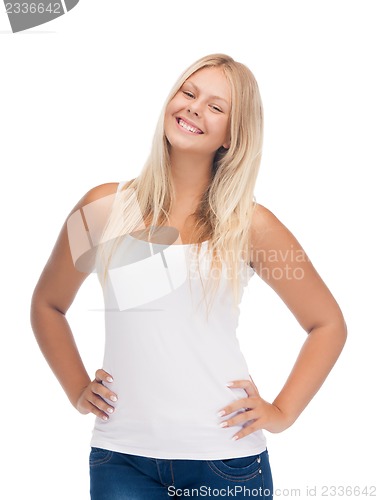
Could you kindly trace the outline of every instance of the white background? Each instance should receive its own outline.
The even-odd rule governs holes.
[[[167,93],[183,69],[203,55],[222,51],[250,67],[258,81],[264,104],[266,124],[263,160],[256,190],[257,201],[268,207],[297,237],[343,310],[349,331],[346,347],[322,388],[292,427],[279,435],[266,432],[277,498],[300,488],[302,498],[307,498],[306,487],[317,487],[316,499],[331,495],[321,486],[377,486],[376,386],[377,382],[376,201],[378,82],[376,63],[377,31],[374,1],[189,1],[140,2],[81,0],[77,7],[60,18],[28,31],[12,34],[3,8],[0,15],[1,99],[0,128],[2,179],[2,326],[1,331],[2,374],[1,435],[3,466],[1,487],[10,499],[80,500],[89,498],[88,458],[93,416],[81,416],[70,404],[40,352],[29,324],[30,296],[67,214],[86,191],[97,184],[131,179],[138,175],[148,154],[157,118]],[[238,333],[241,346],[261,395],[271,402],[282,387],[306,335],[281,300],[255,275],[244,295]],[[101,306],[101,290],[94,274],[83,285],[67,316],[90,375],[101,366],[104,342],[102,313],[91,310]]]

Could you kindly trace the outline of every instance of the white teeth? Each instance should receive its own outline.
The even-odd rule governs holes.
[[[181,119],[179,119],[179,125],[183,128],[193,133],[197,133],[198,134],[202,132],[200,130],[195,128],[191,126]]]

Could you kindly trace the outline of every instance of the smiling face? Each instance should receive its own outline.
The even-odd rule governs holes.
[[[172,148],[180,150],[213,157],[218,149],[222,146],[226,148],[230,147],[229,123],[231,108],[231,89],[222,69],[218,67],[209,67],[197,71],[186,80],[176,94],[168,104],[165,113],[164,126],[166,137]]]

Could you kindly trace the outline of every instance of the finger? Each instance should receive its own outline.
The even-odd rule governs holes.
[[[102,411],[96,406],[89,402],[88,403],[88,407],[89,411],[98,417],[105,421],[106,421],[110,418],[109,417],[106,413]]]
[[[89,413],[89,412],[94,414],[98,417],[104,420],[108,420],[108,414],[104,411],[99,408],[101,401],[96,400],[96,396],[88,390],[83,396],[80,406],[80,411],[83,413]],[[108,412],[112,414],[112,411]]]
[[[232,440],[236,440],[240,439],[261,429],[262,428],[258,421],[253,422],[245,425],[242,430],[238,431],[232,438]]]
[[[101,383],[100,383],[95,380],[91,384],[91,390],[95,395],[99,395],[102,399],[103,398],[116,402],[118,398],[116,394],[112,391],[111,391],[105,386]]]
[[[258,392],[257,388],[251,378],[247,380],[236,380],[232,381],[232,385],[228,385],[231,383],[226,384],[232,388],[243,388],[247,392],[248,396],[259,396],[259,392]]]
[[[111,382],[109,383],[113,382],[113,377],[103,369],[98,369],[95,373],[95,380],[98,382],[104,382],[102,381]]]
[[[242,398],[234,401],[228,405],[224,407],[218,412],[218,416],[221,417],[229,414],[241,409],[255,409],[258,405],[259,400],[257,396],[252,396],[248,398]]]
[[[251,411],[246,411],[220,423],[219,426],[223,428],[226,427],[230,427],[236,425],[245,425],[252,420],[253,420],[257,418],[256,412],[253,410],[249,410]]]
[[[92,405],[99,409],[100,411],[106,415],[108,414],[112,414],[114,411],[114,407],[108,403],[101,397],[91,392],[87,398],[87,401]]]
[[[249,375],[252,385],[255,390],[257,395],[259,395],[259,392],[256,385],[255,384],[251,376],[252,375]]]

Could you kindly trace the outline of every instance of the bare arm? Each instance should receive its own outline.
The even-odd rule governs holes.
[[[79,353],[70,327],[65,315],[73,301],[81,285],[90,273],[78,271],[74,265],[69,243],[67,229],[67,221],[71,214],[86,205],[101,198],[115,193],[118,183],[111,183],[98,186],[89,191],[78,203],[70,213],[61,230],[59,236],[34,290],[31,302],[31,325],[39,346],[49,365],[65,391],[72,405],[82,413],[92,412],[101,417],[106,417],[104,412],[110,407],[102,398],[115,396],[100,383],[109,375],[102,370],[96,371],[96,379],[92,382],[85,368]]]
[[[242,415],[230,419],[231,425],[252,418],[256,420],[237,435],[241,437],[262,428],[275,432],[279,432],[292,425],[320,388],[340,355],[347,337],[347,328],[341,311],[335,299],[315,269],[301,246],[289,230],[267,209],[258,204],[254,215],[252,235],[252,261],[254,269],[259,275],[282,299],[308,334],[287,381],[271,405],[259,396],[257,388],[249,381],[237,381],[234,386],[245,388],[249,396],[248,401],[242,400],[233,404],[232,408],[248,406],[251,410]],[[226,412],[230,412],[230,404]]]

